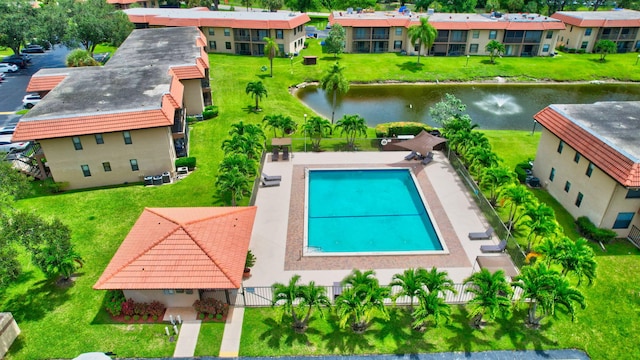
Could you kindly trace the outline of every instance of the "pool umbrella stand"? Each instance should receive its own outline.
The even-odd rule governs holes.
[[[447,141],[447,139],[435,136],[430,134],[424,130],[412,139],[395,143],[396,146],[400,147],[420,153],[423,156],[425,156],[437,146]]]

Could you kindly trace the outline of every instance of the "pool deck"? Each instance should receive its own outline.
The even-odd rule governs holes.
[[[425,166],[416,161],[406,161],[402,159],[410,152],[394,151],[390,152],[351,152],[295,153],[289,161],[272,162],[268,154],[262,171],[269,175],[279,175],[283,177],[279,187],[259,187],[255,204],[258,208],[254,225],[250,247],[257,259],[250,278],[243,281],[245,286],[269,286],[276,282],[286,283],[295,274],[300,275],[303,283],[314,281],[319,285],[330,285],[341,280],[355,268],[362,270],[374,269],[381,284],[389,284],[393,275],[411,267],[437,268],[447,271],[454,282],[460,283],[472,273],[476,257],[484,254],[480,252],[480,246],[486,244],[497,244],[499,240],[496,236],[489,240],[468,240],[468,232],[484,231],[488,225],[459,177],[441,152],[436,151],[433,162]],[[359,167],[377,168],[392,167],[412,167],[435,222],[439,228],[449,254],[425,255],[344,256],[302,257],[304,220],[305,168],[354,168]],[[392,236],[384,234],[384,224],[381,224],[381,236]]]

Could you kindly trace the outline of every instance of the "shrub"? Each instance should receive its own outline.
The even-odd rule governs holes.
[[[514,170],[520,183],[525,183],[527,175],[527,170],[531,170],[533,168],[532,167],[529,161],[519,163],[515,166],[515,170]]]
[[[106,311],[110,313],[113,316],[119,316],[122,311],[122,304],[126,300],[122,291],[120,290],[108,290],[106,297]]]
[[[129,317],[133,316],[135,314],[134,305],[135,307],[135,303],[132,299],[128,299],[122,303],[122,314]]]
[[[219,314],[224,314],[225,309],[225,305],[220,301],[213,298],[204,298],[206,299],[196,300],[193,305],[194,309],[199,313],[216,315]]]
[[[211,314],[211,312],[208,316],[208,318],[212,320],[214,318],[214,314]]]
[[[203,313],[201,313],[198,315],[199,319],[203,320],[205,318],[205,314]]]
[[[134,315],[143,315],[147,313],[147,308],[148,304],[143,302],[134,302]]]
[[[375,128],[376,137],[380,138],[397,135],[415,135],[419,134],[422,130],[431,131],[435,128],[428,125],[422,123],[414,122],[393,122],[389,123],[378,124]]]
[[[137,314],[133,316],[133,320],[136,321],[138,321],[140,319],[140,315],[137,315]]]
[[[52,178],[48,178],[44,180],[43,179],[42,185],[48,193],[54,194],[55,193],[59,193],[63,191],[63,189],[69,186],[69,182],[55,182]]]
[[[615,231],[608,229],[598,228],[592,223],[588,217],[583,216],[576,219],[576,223],[580,234],[585,237],[592,240],[597,241],[604,243],[607,243],[614,239],[617,235]]]
[[[152,316],[156,319],[164,314],[164,313],[166,309],[165,305],[161,303],[158,301],[152,301],[147,307],[147,311],[148,315]]]
[[[205,120],[210,119],[218,116],[219,112],[218,107],[214,105],[210,105],[205,107],[203,113],[202,112],[203,120]]]
[[[217,320],[222,320],[223,316],[222,314],[217,314],[216,317]]]
[[[125,315],[124,318],[125,321],[129,321],[131,318],[131,316],[127,315]]]
[[[143,321],[147,321],[149,317],[149,316],[148,314],[144,314],[142,317],[142,318]]]
[[[176,159],[175,164],[176,168],[181,167],[187,167],[190,169],[194,169],[196,165],[196,158],[194,157],[182,157],[184,158],[180,158]]]

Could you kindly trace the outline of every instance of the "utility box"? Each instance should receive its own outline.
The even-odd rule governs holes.
[[[303,59],[303,64],[306,65],[316,65],[317,63],[317,56],[304,56]]]

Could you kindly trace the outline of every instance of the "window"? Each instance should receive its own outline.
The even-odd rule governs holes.
[[[554,180],[555,174],[555,168],[551,168],[551,170],[549,176],[549,180],[552,181]]]
[[[137,159],[131,159],[130,162],[131,167],[132,171],[138,171],[139,169],[139,168],[138,164]]]
[[[590,36],[592,32],[592,28],[589,28],[585,29],[585,36]]]
[[[546,35],[546,39],[552,39],[553,35],[553,31],[547,31]]]
[[[214,36],[215,34],[215,32],[214,28],[208,28],[208,33],[210,36]]]
[[[402,41],[400,40],[395,40],[394,43],[394,49],[402,49]]]
[[[88,165],[81,165],[81,169],[83,173],[84,177],[90,177],[91,175],[90,169]]]
[[[226,37],[230,36],[230,32],[231,33],[229,28],[225,28],[224,31],[224,36],[226,36]]]
[[[83,149],[80,138],[78,137],[72,137],[72,139],[75,150],[81,150]]]
[[[282,29],[276,29],[276,39],[282,39],[284,38],[284,34]]]
[[[496,39],[497,37],[497,31],[495,30],[491,30],[489,33],[489,39]]]
[[[97,144],[104,144],[104,142],[103,135],[101,134],[95,134],[96,145]]]
[[[284,44],[276,44],[278,45],[278,49],[280,54],[285,54]]]
[[[576,207],[580,207],[581,204],[583,199],[583,194],[580,192],[579,192],[576,199],[575,203]]]
[[[110,164],[110,162],[104,162],[102,163],[103,167],[103,168],[105,172],[109,172],[112,171]]]
[[[634,198],[640,198],[640,189],[629,189],[625,197],[625,198],[629,199]]]
[[[478,53],[478,49],[479,45],[477,44],[470,44],[469,52],[474,54]]]
[[[568,181],[566,181],[564,188],[565,193],[566,192],[569,192],[571,187],[571,183]]]
[[[591,177],[592,173],[594,169],[594,164],[590,162],[588,166],[585,174],[586,176]]]
[[[402,36],[403,32],[403,31],[402,27],[396,27],[395,30],[395,35],[398,36]]]
[[[545,44],[544,43],[542,52],[545,53],[549,51],[550,46],[549,44]]]
[[[420,44],[416,44],[414,47],[414,51],[419,52],[420,50]]]
[[[577,163],[579,163],[581,157],[580,153],[576,151],[574,158],[574,162]]]
[[[478,39],[480,34],[480,31],[478,30],[474,30],[472,34],[472,38],[474,39]]]
[[[217,41],[209,41],[209,48],[212,50],[216,50],[217,47],[216,42]]]
[[[163,290],[164,294],[165,295],[171,295],[175,294],[175,291],[172,289],[167,289]]]
[[[617,217],[612,227],[614,229],[619,229],[628,228],[633,218],[634,214],[633,212],[622,212],[618,213]]]
[[[125,145],[126,144],[132,144],[132,142],[131,135],[129,131],[123,131],[123,136]]]
[[[564,145],[564,141],[560,140],[557,150],[557,152],[561,154],[563,150]]]
[[[227,50],[231,50],[231,42],[225,42],[225,47]]]
[[[583,41],[580,48],[582,49],[586,49],[588,45],[588,41]]]

